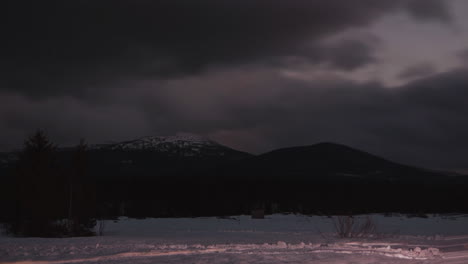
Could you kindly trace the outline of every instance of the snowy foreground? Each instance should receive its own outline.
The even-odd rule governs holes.
[[[254,220],[247,216],[240,216],[229,219],[208,218],[156,219],[146,219],[142,220],[122,218],[118,221],[107,221],[103,237],[50,239],[46,238],[22,238],[0,237],[0,263],[29,263],[33,264],[66,263],[237,263],[350,263],[461,263],[468,263],[468,217],[453,219],[442,217],[434,217],[427,219],[413,218],[373,216],[377,227],[377,233],[370,238],[343,239],[337,238],[333,231],[333,220],[325,217],[313,217],[290,215],[274,215],[262,220]]]

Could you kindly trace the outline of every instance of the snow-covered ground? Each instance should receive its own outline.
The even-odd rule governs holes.
[[[340,239],[334,234],[333,219],[325,217],[294,215],[274,215],[260,220],[252,219],[248,216],[239,216],[228,219],[210,218],[150,219],[134,219],[122,218],[117,221],[106,221],[103,237],[53,239],[47,238],[22,238],[0,237],[0,263],[32,263],[36,264],[63,263],[246,263],[373,263],[468,263],[468,217],[450,217],[408,218],[400,216],[387,217],[376,215],[371,216],[378,227],[374,237],[354,239]]]

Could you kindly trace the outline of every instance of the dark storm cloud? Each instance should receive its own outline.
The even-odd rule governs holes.
[[[431,20],[435,19],[447,22],[451,21],[451,12],[447,7],[442,1],[434,0],[428,0],[424,1],[413,1],[408,3],[409,10],[414,16],[424,20]]]
[[[368,41],[360,40],[347,39],[332,43],[321,43],[313,47],[309,47],[301,52],[297,55],[313,63],[323,63],[327,66],[332,69],[350,71],[354,70],[366,65],[377,61],[375,54],[376,47],[378,46],[378,40]]]
[[[57,97],[39,101],[33,100],[30,98],[14,95],[6,95],[0,93],[3,102],[0,106],[0,129],[3,140],[1,141],[0,145],[4,147],[0,151],[12,150],[20,148],[24,139],[25,139],[37,129],[42,129],[46,131],[52,140],[62,146],[68,146],[75,145],[79,139],[83,137],[90,142],[95,143],[104,142],[115,139],[132,138],[135,134],[139,135],[144,134],[148,127],[148,121],[144,115],[136,108],[126,105],[121,104],[117,105],[110,104],[106,105],[92,105],[82,101],[69,97]]]
[[[405,69],[398,74],[398,78],[405,80],[417,78],[427,76],[435,73],[436,69],[434,65],[430,63],[421,63],[419,64],[413,65]]]
[[[171,0],[149,1],[143,0],[125,1],[95,0],[45,1],[11,0],[2,2],[2,41],[0,45],[0,88],[37,96],[93,93],[93,89],[105,83],[122,79],[140,78],[169,77],[198,73],[208,67],[249,63],[289,56],[306,57],[310,53],[317,63],[326,63],[339,69],[352,70],[372,59],[367,46],[356,45],[356,53],[352,54],[336,49],[337,56],[316,56],[322,53],[320,41],[325,37],[353,27],[366,25],[386,13],[400,9],[406,10],[417,17],[447,19],[448,13],[442,1],[412,0],[379,1],[369,0],[342,1],[338,0],[296,0],[284,1],[248,0],[230,1],[208,0],[197,1]],[[357,43],[342,43],[344,50]]]

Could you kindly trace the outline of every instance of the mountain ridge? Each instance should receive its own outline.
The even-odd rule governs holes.
[[[278,149],[259,155],[253,155],[228,148],[216,143],[194,140],[184,141],[179,138],[163,139],[156,137],[146,137],[139,139],[109,144],[102,148],[89,149],[87,177],[96,187],[98,204],[113,215],[121,215],[121,208],[125,208],[127,215],[142,217],[168,217],[248,214],[251,209],[262,207],[269,212],[324,213],[335,213],[339,214],[381,212],[468,212],[468,178],[451,176],[441,172],[434,172],[393,162],[369,153],[340,144],[328,142],[311,145]],[[73,172],[73,147],[57,155],[63,175]],[[194,156],[179,152],[184,150],[192,151],[193,146],[200,143],[200,151]],[[158,151],[160,144],[174,147],[169,150]],[[8,171],[14,176],[14,167],[7,169],[1,168],[1,174]],[[13,186],[15,177],[5,177],[4,180]],[[5,193],[15,189],[5,187]],[[226,155],[220,155],[224,150]]]
[[[235,153],[239,154],[243,152],[246,156],[251,154],[232,149],[208,138],[196,135],[188,134],[182,134],[184,135],[166,136],[147,136],[132,140],[106,144],[99,144],[91,146],[89,150],[100,151],[98,150],[109,151],[147,151],[165,154],[172,156],[199,157],[208,156],[227,156]]]
[[[156,164],[158,159],[187,159],[200,160],[204,159],[213,160],[236,160],[234,171],[247,170],[241,173],[261,174],[261,171],[267,171],[272,174],[292,174],[305,176],[312,174],[347,175],[363,175],[367,177],[387,175],[383,177],[396,179],[397,174],[414,174],[431,176],[440,175],[450,175],[446,172],[436,171],[398,163],[361,150],[350,147],[346,145],[332,142],[320,142],[316,144],[281,148],[257,155],[233,149],[208,138],[193,134],[179,134],[172,136],[146,136],[135,139],[118,142],[92,145],[88,148],[91,155],[96,162],[106,161],[104,166],[117,166],[117,164],[135,165],[133,158],[144,159],[145,168],[151,168],[152,159]],[[0,153],[0,168],[17,161],[12,153]],[[62,152],[73,152],[73,147],[58,148]],[[116,159],[110,164],[109,159]],[[113,156],[108,159],[104,156]],[[389,174],[395,174],[390,177]]]
[[[270,178],[280,179],[286,177],[292,180],[306,180],[341,181],[348,182],[354,178],[354,180],[363,180],[393,182],[398,181],[419,182],[422,180],[436,180],[443,179],[446,173],[437,171],[433,171],[426,169],[394,162],[376,155],[341,144],[329,142],[322,142],[313,145],[290,147],[273,150],[266,153],[251,157],[239,166],[237,174],[241,171],[247,171],[256,177],[261,177],[266,174]]]

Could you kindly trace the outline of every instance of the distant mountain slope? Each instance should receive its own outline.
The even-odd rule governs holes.
[[[468,177],[461,175],[456,176],[442,172],[436,172],[395,163],[365,152],[335,143],[321,143],[315,145],[280,149],[256,156],[229,148],[207,139],[190,136],[148,137],[124,142],[91,146],[88,155],[88,174],[96,185],[98,203],[109,210],[109,215],[121,215],[124,207],[126,214],[139,217],[154,217],[203,216],[249,214],[251,209],[262,207],[269,212],[285,212],[339,214],[389,212],[468,212]],[[71,173],[73,148],[59,150],[59,163],[64,174]],[[6,161],[15,158],[7,153],[0,157],[6,167],[0,167],[0,175],[14,175],[13,163]],[[13,189],[14,177],[5,177],[3,193],[0,187],[0,195]]]
[[[164,137],[160,136],[149,136],[134,140],[116,143],[91,146],[91,150],[112,151],[141,151],[158,153],[173,157],[180,157],[215,158],[225,157],[229,159],[232,158],[242,158],[249,155],[249,154],[229,148],[207,138],[195,135],[187,134],[171,136]]]
[[[229,148],[209,139],[194,135],[181,135],[164,137],[158,136],[151,136],[133,140],[107,144],[93,145],[89,147],[89,158],[90,172],[98,177],[171,177],[187,175],[196,175],[202,177],[219,177],[224,176],[242,179],[247,178],[251,179],[260,178],[264,180],[272,179],[341,182],[373,182],[377,181],[394,182],[414,182],[440,180],[444,181],[450,178],[452,182],[456,179],[464,180],[464,176],[454,176],[448,173],[431,171],[395,163],[363,151],[357,150],[347,146],[333,143],[320,143],[315,145],[294,147],[280,149],[256,156]],[[15,153],[0,153],[0,169],[9,167],[17,159]],[[59,155],[64,164],[70,161],[73,148],[63,148],[58,150],[64,155]]]
[[[290,179],[331,180],[335,181],[338,178],[342,180],[371,180],[400,181],[417,181],[421,179],[430,180],[445,176],[444,174],[417,168],[392,162],[366,152],[354,149],[344,145],[327,142],[309,146],[294,147],[275,150],[249,159],[244,166],[249,171],[254,175],[269,175],[276,178],[281,177],[287,177]]]
[[[225,164],[232,161],[244,159],[251,156],[250,154],[232,149],[207,138],[201,137],[196,135],[182,134],[184,135],[169,136],[165,137],[159,136],[151,136],[133,140],[109,144],[103,144],[90,146],[89,156],[90,162],[90,172],[99,178],[106,177],[155,178],[162,178],[167,177],[171,178],[192,175],[212,174]]]
[[[11,153],[7,152],[1,153],[0,151],[0,168],[2,167],[6,167],[10,164],[16,162],[18,159],[18,155],[15,153]]]
[[[97,178],[120,177],[129,177],[133,178],[144,177],[167,177],[198,174],[211,174],[226,163],[237,160],[244,159],[251,156],[250,154],[227,147],[207,138],[196,135],[188,134],[182,134],[174,136],[150,136],[132,140],[114,143],[91,145],[88,148],[89,166],[89,172]],[[0,153],[0,173],[5,174],[9,168],[13,167],[19,153]],[[66,167],[70,164],[74,147],[58,148],[59,155],[58,156],[59,164]]]

